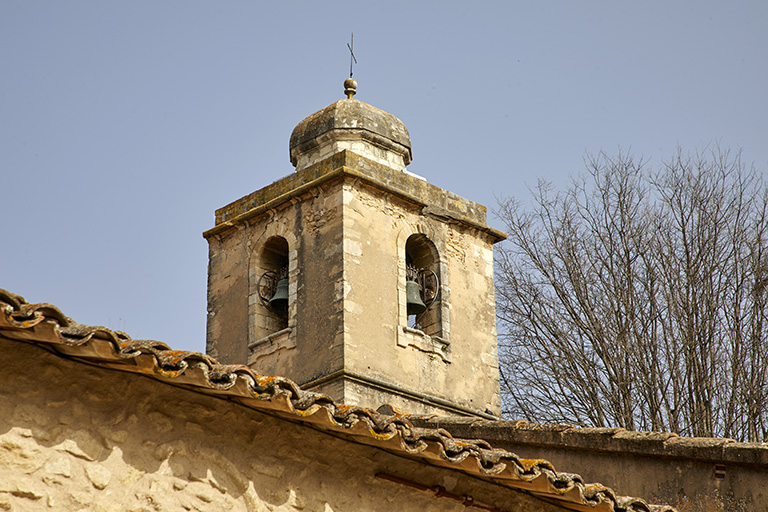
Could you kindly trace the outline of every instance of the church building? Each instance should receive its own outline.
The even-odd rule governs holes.
[[[375,408],[386,403],[417,413],[438,413],[494,419],[500,416],[499,372],[497,359],[492,245],[507,235],[487,226],[485,207],[437,187],[406,170],[412,158],[410,134],[398,118],[354,98],[357,84],[351,77],[345,83],[346,96],[298,123],[290,138],[290,158],[296,172],[216,211],[216,225],[204,234],[210,246],[207,353],[225,362],[247,364],[257,372],[287,376],[305,390],[326,394],[341,403]]]
[[[159,341],[135,340],[124,332],[79,324],[50,303],[29,303],[18,294],[0,289],[0,510],[187,511],[442,511],[531,512],[536,511],[661,512],[675,509],[617,493],[605,485],[588,482],[577,474],[582,469],[628,478],[620,483],[631,489],[635,478],[648,482],[649,498],[657,498],[655,483],[682,483],[684,466],[697,478],[708,471],[711,456],[702,455],[696,468],[665,460],[654,466],[642,466],[683,452],[644,452],[647,441],[627,435],[620,451],[607,442],[623,433],[502,421],[496,337],[492,247],[506,236],[487,225],[485,207],[431,184],[406,169],[412,158],[411,140],[405,125],[394,116],[354,98],[358,84],[351,78],[344,82],[344,97],[301,121],[290,136],[291,174],[216,211],[214,225],[203,235],[209,243],[207,353],[178,351]],[[731,452],[727,479],[739,474],[743,482],[760,481],[768,449],[747,448]],[[536,451],[567,461],[569,467],[556,467]],[[621,450],[635,451],[637,460],[628,466]],[[756,469],[738,474],[737,466]]]

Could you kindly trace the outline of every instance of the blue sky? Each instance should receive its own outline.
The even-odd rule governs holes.
[[[397,115],[411,131],[414,160],[409,169],[435,184],[493,208],[498,196],[528,197],[527,187],[544,178],[560,188],[582,170],[585,152],[628,150],[658,163],[672,155],[678,145],[691,152],[713,145],[742,150],[744,160],[768,171],[768,1],[650,1],[410,2],[102,1],[0,1],[0,202],[4,219],[0,241],[0,287],[25,296],[30,302],[52,302],[77,321],[124,330],[135,338],[161,339],[180,349],[205,350],[207,244],[200,234],[213,225],[213,210],[292,172],[287,143],[293,127],[306,116],[340,98],[350,64],[346,44],[355,31],[357,98]],[[502,226],[489,214],[490,225]]]

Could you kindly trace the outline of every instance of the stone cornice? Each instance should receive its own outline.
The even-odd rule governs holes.
[[[379,189],[421,206],[423,214],[438,219],[463,225],[487,234],[494,243],[506,239],[506,234],[486,225],[486,207],[404,173],[388,168],[350,151],[344,150],[310,167],[291,174],[216,211],[215,218],[216,225],[202,234],[206,238],[221,234],[237,225],[277,207],[329,181],[346,177],[353,177]]]

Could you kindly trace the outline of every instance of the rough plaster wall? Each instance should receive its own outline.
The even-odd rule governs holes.
[[[208,307],[209,313],[207,352],[227,363],[250,364],[257,372],[287,376],[301,384],[343,367],[343,322],[341,195],[339,188],[330,184],[312,190],[218,236],[209,238],[210,249]],[[258,280],[266,268],[259,267],[259,259],[269,238],[278,235],[287,241],[290,276],[288,325],[291,331],[286,343],[263,343],[250,355],[247,343],[257,341],[275,332],[274,326],[270,330],[270,314],[258,297]]]
[[[403,476],[424,484],[445,486],[449,491],[473,496],[478,502],[493,503],[501,510],[525,512],[537,510],[552,511],[560,509],[519,492],[501,488],[450,470],[439,469],[340,439],[297,424],[275,418],[230,402],[170,386],[147,377],[104,369],[60,358],[34,346],[0,339],[0,511],[72,510],[119,511],[187,511],[191,510],[282,511],[464,511],[465,507],[457,502],[373,477],[379,470]]]
[[[398,222],[403,216],[401,207],[390,205],[385,194],[380,194],[374,198],[360,192],[353,184],[346,182],[343,187],[344,207],[344,249],[345,263],[344,276],[348,289],[345,299],[345,365],[348,369],[388,381],[404,384],[403,373],[412,374],[412,361],[401,361],[397,359],[395,334],[398,323],[397,285],[398,286],[396,233]],[[412,377],[408,382],[408,386],[418,386]],[[362,401],[366,405],[375,407],[379,404]],[[348,401],[356,398],[344,396]]]
[[[341,302],[336,296],[342,270],[341,257],[341,216],[339,194],[319,188],[251,221],[246,229],[249,250],[252,256],[262,253],[266,241],[272,236],[281,236],[288,241],[290,278],[288,326],[292,329],[286,342],[261,344],[248,356],[248,364],[259,373],[287,376],[301,383],[341,367],[343,363]],[[259,276],[266,270],[253,264],[249,270],[252,296],[249,300],[249,314],[252,330],[249,341],[253,342],[274,332],[264,328],[260,316],[271,314],[256,296]],[[222,302],[218,307],[224,309],[230,305]],[[321,352],[324,358],[316,357]]]
[[[297,220],[294,230],[298,243],[298,259],[299,273],[296,310],[297,350],[296,359],[287,375],[301,384],[343,367],[343,292],[341,288],[343,268],[342,258],[341,195],[337,187],[330,183],[323,188],[312,191],[309,198],[296,204]]]
[[[345,274],[351,289],[348,314],[344,323],[348,331],[345,353],[345,364],[350,369],[452,401],[475,410],[500,413],[500,402],[493,288],[493,266],[491,244],[483,234],[423,214],[420,206],[405,201],[359,181],[349,180],[345,185],[345,241],[358,252],[347,250]],[[397,342],[398,330],[407,324],[404,299],[404,275],[398,275],[399,259],[404,259],[405,241],[413,233],[423,233],[436,245],[444,271],[442,277],[445,294],[441,298],[448,306],[444,314],[446,334],[452,353],[452,363],[413,345],[399,346]],[[394,397],[384,401],[418,412],[427,412],[410,400]],[[379,404],[370,400],[379,399],[379,389],[360,395],[361,403],[375,407]],[[403,303],[398,311],[396,291],[399,285],[403,290]]]
[[[248,319],[248,301],[247,247],[244,241],[244,229],[238,228],[209,241],[208,292],[207,341],[207,353],[223,363],[236,364],[244,364],[247,357]],[[224,303],[228,307],[221,307]]]

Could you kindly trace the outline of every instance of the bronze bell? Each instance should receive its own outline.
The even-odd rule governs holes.
[[[427,307],[421,299],[420,288],[419,284],[415,281],[408,280],[406,283],[406,293],[407,315],[418,315],[425,311]]]
[[[277,282],[275,293],[269,301],[269,307],[274,311],[280,315],[283,316],[287,315],[288,307],[288,289],[289,281],[287,277],[284,277]]]

